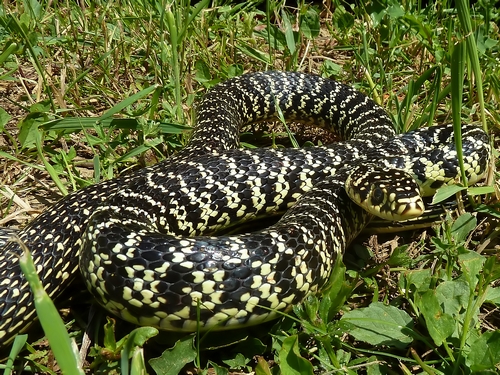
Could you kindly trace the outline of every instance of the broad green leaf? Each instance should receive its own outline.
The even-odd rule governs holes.
[[[0,107],[0,130],[4,130],[5,125],[7,124],[11,117],[4,109]]]
[[[320,21],[318,13],[314,8],[308,7],[305,13],[301,17],[300,30],[308,39],[312,39],[318,36],[320,31]]]
[[[437,254],[442,254],[446,256],[447,258],[449,255],[450,251],[454,251],[455,245],[454,245],[447,240],[446,241],[438,237],[432,237],[431,239],[431,243],[435,246],[435,249],[434,253]]]
[[[225,375],[229,374],[229,371],[225,368],[211,361],[209,361],[209,363],[212,368],[214,372],[214,375]]]
[[[388,264],[393,267],[398,266],[402,266],[406,267],[410,265],[412,261],[412,259],[409,255],[407,249],[408,251],[408,245],[404,245],[396,248],[392,253],[388,261]]]
[[[302,375],[313,374],[313,367],[311,363],[300,355],[298,343],[298,335],[292,335],[284,340],[280,351],[279,352],[279,363],[282,374],[293,375]]]
[[[321,69],[323,73],[324,76],[329,77],[333,77],[337,76],[343,72],[343,70],[342,66],[329,60],[325,60],[327,61],[324,61]]]
[[[320,302],[319,309],[319,317],[326,323],[330,322],[335,314],[336,315],[352,291],[353,287],[346,282],[345,278],[346,272],[346,268],[340,257],[336,261],[328,282],[327,290]]]
[[[369,307],[346,312],[340,322],[347,323],[350,328],[347,332],[357,339],[374,345],[381,345],[394,346],[400,348],[404,348],[414,340],[409,334],[413,326],[412,318],[404,311],[392,306],[387,306],[380,302],[374,302]]]
[[[469,283],[469,287],[472,291],[475,289],[479,279],[479,275],[481,271],[486,258],[474,251],[468,251],[468,250],[463,253],[459,254],[458,259],[460,265],[465,277]]]
[[[401,289],[409,289],[415,291],[423,292],[429,289],[432,280],[431,271],[430,269],[424,269],[420,270],[413,270],[405,272],[400,280]]]
[[[398,5],[393,5],[388,7],[387,9],[387,13],[392,19],[396,19],[404,16],[405,14],[404,10],[401,5],[397,4]]]
[[[486,291],[485,301],[486,301],[499,305],[500,303],[500,287],[491,287],[493,288],[488,288],[487,293]]]
[[[133,330],[129,335],[129,337],[127,341],[130,342],[131,347],[132,346],[137,346],[142,347],[146,342],[146,341],[155,336],[159,333],[158,329],[157,329],[153,327],[146,326],[144,327],[139,327]]]
[[[456,320],[450,315],[444,313],[434,290],[429,290],[418,297],[416,303],[425,320],[428,331],[436,345],[440,346],[446,339],[452,335],[456,327]]]
[[[346,11],[342,11],[341,12],[340,7],[336,7],[334,14],[335,14],[336,24],[340,32],[341,31],[345,31],[350,29],[354,24],[355,19],[352,14]]]
[[[425,39],[429,39],[431,38],[433,33],[429,26],[423,23],[419,17],[417,17],[413,14],[407,14],[403,17],[405,17],[405,21],[406,21],[411,25],[413,29],[417,31],[420,36]]]
[[[28,0],[30,1],[25,1],[25,5],[29,10],[30,15],[34,16],[38,23],[43,15],[44,8],[46,7],[42,7],[42,6],[38,1],[34,0]]]
[[[252,359],[246,357],[241,353],[237,353],[233,358],[224,360],[222,361],[232,369],[240,369],[247,365],[247,363]]]
[[[189,335],[177,341],[173,348],[165,350],[160,357],[153,358],[148,362],[155,371],[157,375],[177,375],[185,365],[191,362],[196,358],[197,354],[193,344],[194,335]]]
[[[318,319],[318,313],[320,302],[317,296],[311,295],[306,298],[305,302],[295,306],[293,308],[294,313],[300,318],[298,319],[304,320],[308,322],[316,322]]]
[[[287,13],[283,10],[282,13],[282,17],[284,29],[285,39],[286,37],[286,43],[291,55],[295,54],[296,46],[296,34],[293,30],[290,20]]]
[[[440,284],[436,289],[436,296],[445,313],[457,318],[463,310],[463,308],[467,306],[470,292],[470,288],[466,282],[462,280],[455,280],[451,281],[447,281]]]
[[[194,78],[197,82],[202,83],[210,82],[212,79],[210,68],[208,66],[203,60],[197,60],[195,63],[195,76]]]
[[[37,115],[29,114],[20,124],[20,128],[18,138],[22,148],[30,149],[36,146],[36,141],[39,131],[39,127],[45,120],[43,116],[41,117]]]
[[[455,240],[456,243],[460,243],[464,242],[469,234],[476,228],[477,224],[477,219],[468,212],[459,216],[453,223],[451,228],[451,232],[452,236]]]
[[[366,373],[368,375],[381,375],[390,373],[389,369],[388,368],[384,363],[380,361],[378,357],[374,356],[370,356],[372,357],[367,358]]]
[[[492,48],[498,44],[498,40],[495,40],[490,38],[486,38],[480,39],[478,38],[477,42],[478,42],[477,46],[480,53],[480,54],[484,54],[486,51],[487,50]]]
[[[467,360],[470,365],[472,371],[478,371],[491,369],[494,370],[500,363],[500,329],[492,332],[486,332],[470,344],[471,350],[467,358]]]
[[[454,184],[456,185],[451,185],[445,186],[437,190],[436,194],[433,197],[431,205],[437,204],[449,198],[459,192],[467,189],[468,188],[459,184]]]
[[[352,353],[348,351],[341,349],[340,349],[336,351],[335,355],[340,366],[347,366],[351,360],[352,356]]]
[[[491,256],[492,257],[487,257],[482,267],[481,271],[484,276],[484,281],[482,282],[483,286],[490,283],[500,279],[500,261],[499,257],[495,257]]]
[[[108,316],[107,321],[107,322],[104,326],[104,347],[109,350],[114,351],[117,349],[117,345],[115,335],[115,320],[109,317]]]
[[[271,375],[271,371],[268,364],[264,358],[260,356],[257,359],[257,365],[255,368],[255,374],[258,375]]]
[[[382,3],[376,2],[371,2],[369,6],[368,6],[366,10],[370,15],[372,19],[373,23],[373,27],[377,28],[380,24],[384,17],[387,13],[387,9],[386,8]]]

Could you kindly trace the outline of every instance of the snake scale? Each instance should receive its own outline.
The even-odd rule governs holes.
[[[40,277],[50,296],[57,297],[79,269],[96,299],[111,312],[134,323],[151,325],[168,330],[190,331],[215,327],[221,329],[253,324],[272,319],[309,294],[320,291],[327,281],[333,264],[372,216],[348,197],[344,186],[347,179],[352,183],[355,199],[369,202],[376,215],[395,209],[394,220],[417,207],[409,202],[416,190],[426,194],[457,179],[459,171],[451,126],[438,126],[396,136],[389,116],[369,98],[350,87],[315,75],[270,71],[243,75],[220,84],[208,91],[199,104],[196,124],[190,141],[183,150],[161,163],[72,193],[44,212],[20,232],[20,237],[31,251]],[[278,118],[279,110],[286,119],[322,127],[336,134],[342,141],[327,146],[296,149],[239,149],[239,129],[246,124]],[[35,319],[32,295],[18,265],[19,244],[10,242],[3,245],[0,255],[0,346],[4,346]],[[466,171],[470,184],[484,177],[490,154],[487,135],[475,126],[464,125],[462,129]],[[256,232],[233,235],[216,235],[226,226],[286,212],[276,224]],[[412,176],[408,184],[419,182],[416,188],[407,187],[408,173]]]

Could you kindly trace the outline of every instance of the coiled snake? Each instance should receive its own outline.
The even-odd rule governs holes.
[[[20,236],[31,251],[41,279],[50,296],[57,296],[80,267],[87,284],[98,301],[110,311],[132,322],[166,329],[190,331],[212,327],[226,328],[268,320],[324,286],[334,262],[368,221],[370,214],[347,197],[343,184],[348,180],[352,196],[375,213],[397,219],[421,211],[417,190],[427,195],[444,184],[454,183],[459,173],[451,126],[432,127],[397,136],[386,113],[369,98],[349,87],[317,76],[297,73],[264,72],[244,75],[227,81],[210,90],[200,102],[195,132],[186,148],[166,161],[130,174],[83,189],[64,198],[22,230]],[[278,117],[277,105],[287,120],[296,120],[328,129],[345,141],[327,146],[298,149],[239,149],[239,130],[242,125]],[[18,266],[19,245],[7,242],[0,255],[0,346],[8,343],[14,335],[24,330],[35,317],[31,293]],[[485,174],[490,152],[486,134],[474,125],[462,128],[466,171],[470,183],[475,183]],[[218,231],[237,221],[242,222],[287,211],[274,226],[253,233],[217,236]]]

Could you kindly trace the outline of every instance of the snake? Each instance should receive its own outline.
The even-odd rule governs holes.
[[[183,149],[160,163],[82,189],[68,195],[42,213],[18,233],[19,237],[31,251],[38,274],[49,296],[55,299],[79,273],[96,300],[110,312],[132,323],[185,332],[212,329],[226,329],[257,324],[276,318],[309,295],[321,292],[327,285],[332,268],[374,214],[394,221],[418,215],[422,212],[420,196],[431,194],[444,185],[456,183],[461,175],[452,125],[438,125],[396,135],[391,117],[370,98],[350,86],[312,74],[292,72],[266,71],[246,74],[224,81],[209,89],[198,104],[196,120],[190,140]],[[36,317],[32,293],[19,267],[20,245],[14,242],[0,244],[0,347],[5,347],[17,334],[27,330]],[[340,139],[329,145],[298,148],[240,148],[239,131],[245,125],[280,118],[326,129]],[[476,125],[463,125],[461,131],[464,166],[469,185],[484,178],[490,158],[488,135]],[[224,233],[225,228],[271,216],[281,217],[269,227],[242,233]]]

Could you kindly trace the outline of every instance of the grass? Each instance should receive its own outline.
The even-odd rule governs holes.
[[[191,6],[187,0],[160,2],[141,1],[72,3],[4,2],[0,10],[0,217],[0,225],[23,225],[52,202],[80,188],[158,162],[185,145],[194,116],[194,105],[204,92],[218,82],[245,72],[269,69],[311,71],[345,82],[371,96],[390,113],[399,132],[437,123],[478,122],[492,133],[500,122],[500,75],[498,29],[500,12],[493,2],[480,2],[471,7],[465,0],[457,1],[456,9],[446,0],[424,6],[420,1],[383,0],[351,7],[346,3],[333,0],[328,7],[272,1],[231,4],[203,1]],[[147,361],[149,373],[174,374],[184,369],[216,374],[254,372],[258,374],[407,373],[451,374],[492,373],[500,369],[500,293],[495,200],[491,198],[478,208],[478,216],[464,213],[423,232],[360,238],[345,257],[332,274],[332,288],[320,298],[312,296],[291,315],[270,324],[227,334],[158,338],[154,329],[130,327],[106,318],[99,310],[92,322],[76,308],[65,321],[81,349],[86,330],[99,332],[84,360],[84,366],[94,373],[139,373]],[[4,366],[26,366],[35,373],[59,373],[45,341],[31,342],[23,353],[21,337]],[[279,133],[269,135],[275,142],[286,143]],[[245,143],[261,142],[246,134]]]

